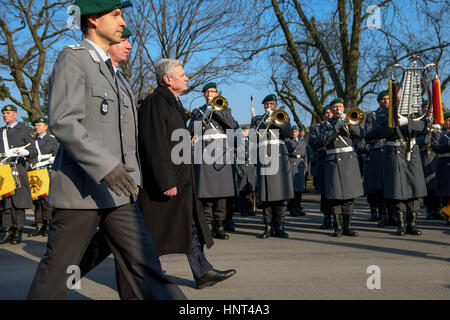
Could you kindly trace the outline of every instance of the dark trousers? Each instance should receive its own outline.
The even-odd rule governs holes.
[[[281,201],[266,201],[262,202],[264,222],[266,226],[273,225],[280,225],[284,224],[285,217],[285,213],[287,209],[287,203],[286,199]]]
[[[46,252],[38,267],[28,295],[28,299],[64,299],[68,293],[67,280],[71,275],[67,274],[67,268],[71,266],[78,266],[97,228],[102,231],[118,265],[130,287],[138,299],[182,299],[186,298],[179,288],[164,276],[161,267],[154,245],[145,227],[139,207],[137,202],[116,208],[93,210],[79,210],[55,209],[50,228]]]
[[[5,210],[1,212],[0,217],[2,222],[1,224],[5,230],[9,228],[13,228],[21,230],[24,227],[25,223],[25,210],[23,209],[16,209],[13,208],[9,209],[5,209]]]
[[[196,224],[193,218],[192,231],[192,252],[187,254],[187,258],[193,275],[194,279],[198,279],[214,267],[210,264],[207,260],[203,250],[203,245],[200,241],[198,236],[199,232]]]
[[[332,215],[332,213],[329,206],[329,203],[325,197],[324,194],[321,194],[320,205],[320,210],[323,214],[325,216],[331,217]]]
[[[220,221],[224,222],[226,218],[227,206],[227,198],[205,198],[201,199],[203,206],[204,214],[208,223],[211,224],[215,221]]]
[[[439,196],[436,196],[436,190],[434,189],[428,189],[427,192],[427,196],[423,197],[423,201],[427,211],[431,214],[435,214],[437,215],[439,214],[439,210],[441,206],[441,200]]]
[[[35,222],[38,224],[43,224],[45,220],[46,221],[50,221],[51,220],[53,208],[49,205],[47,197],[38,200],[34,200],[33,203],[35,208],[34,212],[35,216]]]
[[[339,215],[350,215],[353,213],[354,209],[354,199],[341,200],[335,199],[326,199],[326,202],[329,209],[330,213],[336,216]]]
[[[288,204],[288,208],[290,209],[297,208],[301,208],[302,194],[301,192],[294,192],[294,198],[290,199],[289,198]]]

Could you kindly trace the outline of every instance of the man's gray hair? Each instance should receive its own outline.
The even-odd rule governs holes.
[[[175,72],[175,70],[178,66],[183,67],[183,63],[181,61],[174,59],[161,59],[156,63],[155,70],[157,82],[158,85],[162,86],[166,86],[166,84],[164,81],[164,76],[166,75],[170,76],[174,76]]]

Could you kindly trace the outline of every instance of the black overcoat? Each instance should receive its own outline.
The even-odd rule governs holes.
[[[444,197],[450,197],[450,131],[444,128],[439,131],[434,131],[432,135],[431,143],[431,147],[434,152],[438,155],[436,175],[436,195]]]
[[[431,142],[430,130],[427,126],[425,131],[417,135],[416,141],[420,149],[420,153],[421,157],[424,174],[426,185],[428,190],[432,190],[436,189],[436,174],[438,159],[436,153],[432,151],[430,142]]]
[[[196,220],[199,231],[199,240],[209,248],[213,243],[202,209],[202,206],[195,193],[193,169],[189,134],[186,127],[186,120],[183,108],[172,92],[166,87],[159,86],[151,95],[147,97],[139,110],[139,151],[143,175],[143,189],[139,196],[140,203],[144,221],[160,256],[165,254],[176,253],[190,253],[192,249],[192,219]],[[171,141],[172,133],[177,129],[184,129],[187,140],[185,149],[189,154],[189,161],[176,164],[172,161],[171,153],[173,148],[178,145],[180,141]],[[164,196],[162,192],[177,187],[177,195],[171,198]]]

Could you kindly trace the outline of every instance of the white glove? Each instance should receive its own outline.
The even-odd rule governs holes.
[[[212,107],[210,106],[208,106],[205,111],[205,117],[209,117],[209,116],[213,111]]]
[[[345,126],[345,122],[341,119],[337,121],[334,127],[336,131],[338,131]]]
[[[399,113],[398,120],[400,126],[404,126],[408,125],[408,118],[405,117],[400,114]]]
[[[346,118],[346,114],[343,112],[339,112],[340,116],[340,120],[345,120]]]
[[[53,156],[46,154],[48,155],[42,155],[38,156],[38,162],[39,162],[51,159],[52,157]]]
[[[439,124],[433,124],[432,127],[432,129],[437,130],[441,130],[441,125]]]
[[[17,156],[21,156],[24,157],[29,155],[29,151],[24,148],[12,148],[8,151],[13,154]]]

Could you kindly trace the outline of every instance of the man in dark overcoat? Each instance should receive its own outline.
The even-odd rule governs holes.
[[[139,197],[145,223],[160,255],[174,253],[186,253],[198,289],[226,279],[235,274],[235,270],[218,271],[207,260],[203,250],[203,246],[211,247],[213,243],[203,211],[201,203],[197,197],[195,189],[191,150],[191,138],[186,126],[186,120],[184,110],[179,97],[187,88],[188,78],[183,71],[183,65],[180,61],[171,59],[161,59],[156,66],[156,75],[158,86],[154,92],[146,98],[139,110],[139,149],[143,175],[143,189]],[[181,143],[183,148],[179,153],[173,152],[174,148]],[[181,134],[181,142],[173,140],[175,134]]]

